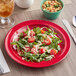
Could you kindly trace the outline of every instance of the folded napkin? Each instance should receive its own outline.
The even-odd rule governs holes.
[[[9,68],[3,55],[1,49],[0,50],[0,74],[6,73],[10,72],[10,69]]]

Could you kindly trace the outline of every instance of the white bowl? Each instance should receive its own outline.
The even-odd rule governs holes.
[[[16,5],[20,7],[21,8],[29,8],[34,2],[34,0],[15,0]]]

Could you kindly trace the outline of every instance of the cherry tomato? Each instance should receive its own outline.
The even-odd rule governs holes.
[[[51,35],[47,35],[51,38],[53,37]]]
[[[32,30],[31,29],[30,36],[35,36],[35,32]]]
[[[41,54],[45,53],[45,49],[43,48],[42,47],[39,51],[40,55]]]
[[[23,37],[25,37],[27,34],[25,32],[21,32],[23,33]]]
[[[31,49],[31,53],[36,55],[38,52],[36,51],[36,47],[34,47]]]
[[[31,48],[29,47],[24,47],[26,48],[26,52],[32,51],[31,50]]]
[[[35,38],[31,37],[32,38],[28,38],[28,42],[31,43],[33,43],[35,40]]]
[[[45,40],[41,43],[44,43],[46,45],[50,45],[51,43],[52,42],[48,39]]]
[[[50,51],[51,56],[52,55],[56,55],[57,54],[57,50],[53,49]]]
[[[41,33],[44,34],[46,32],[43,30],[41,30]]]

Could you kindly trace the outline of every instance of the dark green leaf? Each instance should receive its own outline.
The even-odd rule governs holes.
[[[44,42],[41,46],[40,44],[40,47],[45,46]]]
[[[36,45],[39,43],[35,42],[32,44]]]
[[[27,26],[27,30],[25,32],[28,36],[28,31],[31,29]]]
[[[20,54],[19,56],[24,56],[24,54]]]
[[[42,37],[44,36],[37,35],[37,39],[42,42],[44,38]]]
[[[58,33],[55,32],[52,34],[56,35]]]
[[[35,28],[33,30],[36,34],[36,35],[40,33],[41,33],[41,31],[39,27]]]
[[[58,8],[60,6],[57,4],[53,6],[56,8]]]
[[[50,7],[50,5],[48,4],[46,4],[46,7]]]
[[[21,49],[25,46],[21,43],[19,42],[18,42],[17,43]]]
[[[12,44],[10,45],[16,45],[18,43],[15,41],[10,43]]]
[[[29,47],[32,48],[34,44],[33,43],[29,43]]]
[[[46,53],[42,53],[44,54],[41,54],[40,58],[45,58],[47,56]]]
[[[23,33],[20,33],[19,38],[20,39],[24,38],[23,37]]]

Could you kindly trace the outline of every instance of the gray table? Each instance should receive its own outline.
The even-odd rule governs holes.
[[[66,58],[64,60],[57,64],[56,65],[44,68],[37,69],[33,68],[26,67],[19,64],[12,60],[7,54],[4,48],[4,40],[5,36],[9,30],[10,29],[0,29],[0,46],[2,49],[4,55],[11,71],[10,73],[1,75],[0,76],[76,76],[76,47],[72,39],[71,38],[70,36],[71,42],[71,46],[70,51]],[[17,24],[24,21],[28,20],[35,19],[47,20],[43,15],[42,11],[40,9],[39,4],[41,0],[35,0],[35,2],[33,6],[30,7],[32,8],[26,9],[21,9],[16,6],[15,9],[14,14],[12,16],[14,19],[16,23]],[[66,30],[66,29],[62,23],[61,18],[62,20],[62,16],[63,17],[69,21],[71,25],[72,23],[72,18],[75,14],[76,16],[76,1],[74,0],[63,0],[65,4],[64,10],[62,12],[58,19],[54,20],[49,20],[51,21],[58,24],[59,25]],[[75,34],[76,36],[76,28],[75,28],[72,26],[71,26]],[[68,33],[67,30],[66,32]]]

